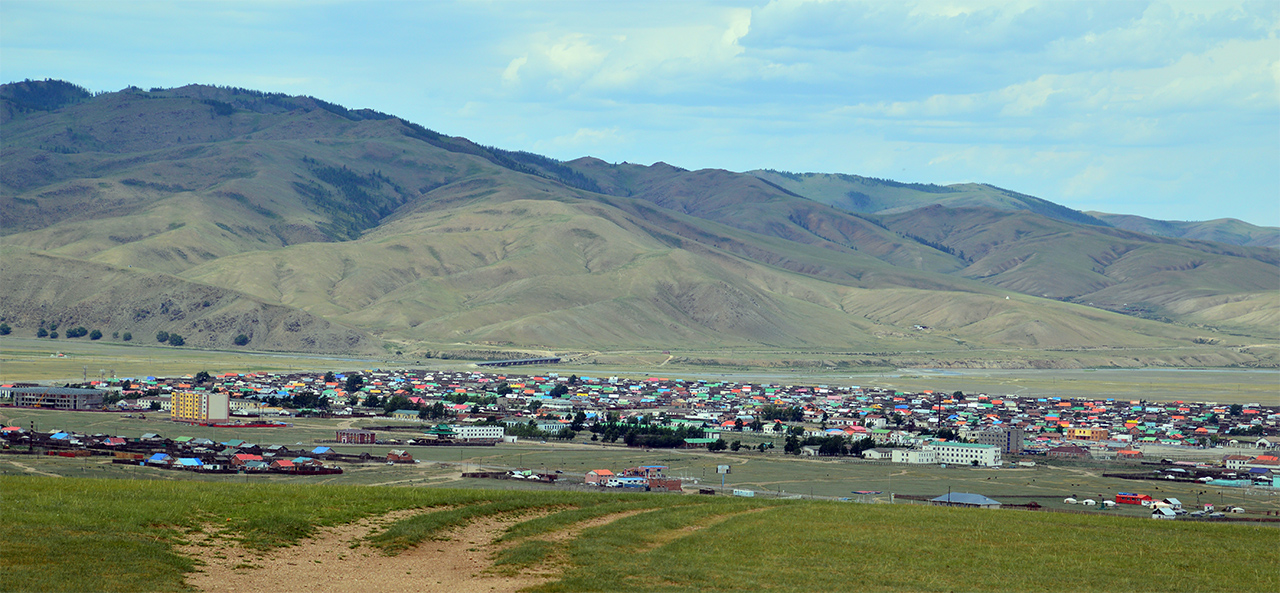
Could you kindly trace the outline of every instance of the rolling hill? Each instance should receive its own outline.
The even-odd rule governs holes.
[[[589,157],[567,162],[477,145],[371,110],[351,110],[316,99],[201,85],[89,95],[64,82],[27,82],[1,87],[0,248],[4,248],[0,316],[18,332],[33,332],[41,322],[88,324],[135,332],[169,331],[198,337],[188,344],[224,348],[238,332],[251,336],[251,348],[324,352],[417,351],[432,345],[530,350],[705,349],[763,348],[884,353],[926,351],[965,359],[1002,349],[1195,349],[1177,364],[1274,364],[1226,346],[1276,339],[1278,264],[1274,250],[1160,237],[1111,228],[1099,219],[1029,196],[978,185],[945,191],[856,177],[684,170],[668,165],[612,165]],[[811,195],[817,179],[834,190],[860,183],[880,206],[854,211]],[[155,314],[168,294],[183,316]],[[921,196],[948,196],[929,204]]]

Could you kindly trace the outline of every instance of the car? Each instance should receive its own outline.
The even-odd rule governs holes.
[[[1206,515],[1205,511],[1193,511],[1195,512],[1191,512],[1189,516],[1198,518],[1203,517]]]
[[[1188,514],[1188,512],[1182,509],[1177,509],[1174,511],[1176,515],[1180,515],[1179,516]]]
[[[1208,518],[1224,518],[1225,514],[1221,512],[1214,512],[1207,515]]]

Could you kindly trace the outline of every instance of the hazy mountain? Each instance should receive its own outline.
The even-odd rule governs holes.
[[[1256,226],[1236,219],[1225,218],[1206,221],[1168,221],[1151,219],[1132,215],[1109,214],[1098,212],[1087,212],[1092,216],[1101,220],[1114,227],[1157,236],[1193,239],[1240,245],[1280,249],[1280,228]]]
[[[21,334],[46,321],[149,333],[164,330],[183,334],[189,344],[224,347],[239,332],[253,337],[250,347],[325,352],[414,349],[443,344],[539,349],[748,348],[933,353],[944,358],[969,358],[1005,348],[1181,348],[1236,334],[1273,339],[1277,322],[1277,261],[1273,250],[1158,237],[1116,229],[1090,216],[1036,198],[977,184],[943,190],[854,177],[682,170],[668,165],[613,165],[589,158],[566,162],[476,145],[375,111],[346,109],[317,99],[204,86],[87,95],[70,84],[28,82],[0,87],[4,119],[0,150],[0,242],[4,256],[0,315]],[[795,177],[858,190],[873,199],[860,212],[808,195],[816,185],[795,182]],[[1259,364],[1256,354],[1226,348],[1170,359],[1171,364]],[[920,197],[945,194],[947,208]]]

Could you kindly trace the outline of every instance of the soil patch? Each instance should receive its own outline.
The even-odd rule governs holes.
[[[528,515],[481,519],[449,533],[447,540],[427,541],[396,556],[386,556],[379,550],[361,544],[364,538],[392,522],[413,514],[427,511],[416,510],[389,514],[340,526],[320,529],[316,534],[293,547],[258,553],[204,534],[194,534],[189,545],[179,546],[178,551],[205,563],[188,577],[187,584],[207,593],[253,593],[268,591],[322,593],[396,593],[405,592],[492,593],[512,592],[550,580],[550,576],[488,574],[494,542],[511,523],[528,519]]]

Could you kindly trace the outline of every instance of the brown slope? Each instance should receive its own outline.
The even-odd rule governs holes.
[[[149,343],[158,331],[180,334],[190,348],[239,348],[233,342],[240,333],[250,338],[247,349],[323,353],[372,353],[378,351],[376,344],[365,332],[336,324],[300,310],[267,303],[225,288],[198,284],[162,274],[28,252],[9,247],[1,252],[5,263],[0,273],[0,314],[17,332],[34,334],[42,322],[59,324],[63,329],[78,326],[100,330],[105,334],[131,332],[135,341]]]
[[[1065,223],[1029,213],[1012,214],[984,209],[951,209],[935,206],[881,219],[889,228],[906,229],[926,241],[939,243],[957,250],[972,263],[959,274],[1008,289],[1153,317],[1203,322],[1210,318],[1197,315],[1197,311],[1232,301],[1252,301],[1253,307],[1234,307],[1239,319],[1220,312],[1210,316],[1219,323],[1264,328],[1256,322],[1274,317],[1277,306],[1267,307],[1265,296],[1280,287],[1280,257],[1272,250],[1152,236],[1115,229]]]

